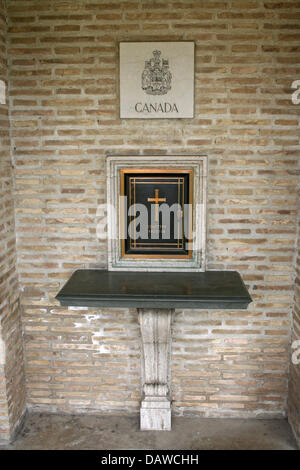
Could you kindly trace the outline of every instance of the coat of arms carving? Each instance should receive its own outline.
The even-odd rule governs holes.
[[[120,58],[120,118],[147,119],[166,119],[190,118],[194,117],[194,41],[177,41],[171,42],[167,41],[155,42],[129,42],[120,42],[119,54]]]
[[[162,95],[167,94],[170,89],[171,91],[171,85],[172,75],[169,69],[169,63],[168,59],[160,58],[162,52],[158,50],[154,50],[153,53],[154,58],[145,61],[145,67],[142,73],[142,88],[147,94],[152,95]]]

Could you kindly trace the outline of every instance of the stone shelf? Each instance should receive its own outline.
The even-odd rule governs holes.
[[[75,271],[56,297],[62,306],[112,307],[135,308],[158,308],[223,309],[245,309],[252,300],[238,272],[234,271],[210,271],[193,273],[189,272],[176,273],[172,272],[125,272],[85,269]]]
[[[234,271],[209,271],[200,273],[182,272],[178,273],[144,272],[122,272],[86,269],[75,271],[65,285],[56,296],[62,306],[121,307],[137,309],[141,333],[142,349],[141,364],[142,388],[143,394],[140,411],[140,424],[141,430],[171,430],[171,423],[170,362],[171,358],[171,326],[176,308],[203,309],[245,309],[252,300],[239,274]]]

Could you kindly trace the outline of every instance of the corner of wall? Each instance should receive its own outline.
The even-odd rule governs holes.
[[[298,227],[296,251],[295,268],[296,273],[295,284],[295,290],[293,311],[292,324],[291,347],[291,358],[289,380],[288,403],[288,419],[293,431],[297,444],[300,450],[300,190],[299,188],[298,197]]]
[[[7,441],[12,439],[22,422],[26,410],[22,331],[20,311],[18,276],[16,267],[17,259],[16,248],[14,198],[13,193],[13,178],[11,164],[11,152],[9,106],[5,98],[0,105],[0,233],[0,284],[1,288],[0,301],[0,440]],[[7,23],[6,4],[4,0],[0,0],[0,77],[6,85],[8,81],[8,70],[6,54]]]

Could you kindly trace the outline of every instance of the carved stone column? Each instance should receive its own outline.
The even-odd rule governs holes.
[[[171,430],[170,377],[171,328],[171,320],[175,309],[137,309],[138,313],[142,339],[142,362],[143,398],[140,411],[140,422],[141,430]]]

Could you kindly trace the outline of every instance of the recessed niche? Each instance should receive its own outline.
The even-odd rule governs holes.
[[[107,162],[108,188],[107,192],[108,212],[108,238],[109,270],[184,271],[205,271],[205,259],[206,247],[205,243],[207,156],[140,156],[109,156]]]

